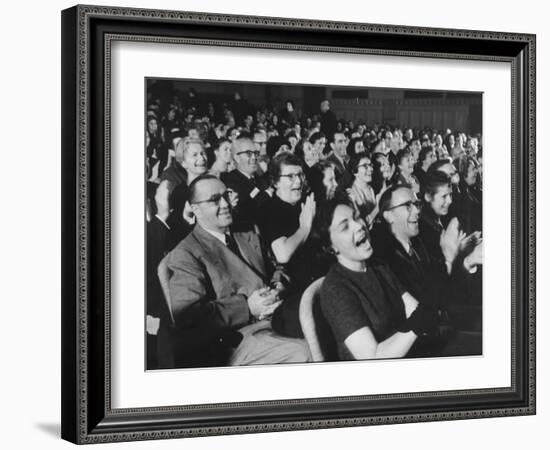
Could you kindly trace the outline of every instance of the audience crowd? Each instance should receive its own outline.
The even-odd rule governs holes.
[[[183,96],[174,95],[168,103],[149,96],[146,115],[147,253],[147,369],[346,360],[376,358],[423,357],[481,354],[482,190],[482,148],[480,135],[469,135],[459,130],[418,129],[337,119],[328,100],[321,101],[318,113],[309,116],[299,115],[292,101],[287,101],[281,111],[251,105],[237,92],[232,100],[221,104],[203,101],[192,88]]]

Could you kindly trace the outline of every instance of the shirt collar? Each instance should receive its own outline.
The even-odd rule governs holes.
[[[206,228],[203,226],[201,226],[205,231],[214,237],[225,245],[227,245],[226,240],[225,234],[216,231],[210,230]]]

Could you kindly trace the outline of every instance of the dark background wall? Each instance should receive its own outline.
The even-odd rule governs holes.
[[[299,115],[312,116],[319,113],[319,106],[322,100],[327,99],[331,100],[331,107],[338,119],[351,120],[355,122],[364,121],[368,125],[388,123],[394,126],[420,128],[427,127],[439,129],[448,128],[473,134],[482,132],[482,93],[451,91],[427,91],[370,87],[310,86],[283,84],[271,84],[207,81],[167,80],[148,80],[148,92],[162,99],[164,104],[169,103],[176,92],[182,100],[189,88],[194,88],[202,103],[213,102],[216,107],[232,100],[236,91],[253,106],[258,108],[264,106],[281,112],[287,99],[292,100]]]

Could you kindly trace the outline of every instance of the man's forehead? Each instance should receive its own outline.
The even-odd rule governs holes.
[[[207,179],[205,180],[199,181],[196,187],[198,192],[202,195],[206,196],[210,196],[212,194],[225,192],[226,188],[224,184],[220,180],[214,179]]]
[[[238,153],[240,151],[255,150],[253,142],[247,139],[246,140],[242,140],[238,141],[237,145],[237,149]]]
[[[404,187],[399,189],[398,189],[393,193],[392,198],[392,203],[396,203],[395,204],[404,202],[410,200],[415,200],[416,198],[414,192],[409,188]]]

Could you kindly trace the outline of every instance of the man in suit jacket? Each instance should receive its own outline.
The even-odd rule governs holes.
[[[338,132],[334,132],[331,136],[329,143],[332,150],[330,154],[327,158],[335,167],[335,171],[336,179],[339,183],[342,177],[348,173],[347,169],[350,157],[347,153],[347,141],[346,137],[344,133]]]
[[[262,179],[256,175],[258,171],[258,158],[261,152],[256,149],[254,142],[248,137],[239,137],[232,144],[232,154],[237,168],[228,173],[223,173],[221,177],[226,186],[237,192],[239,200],[234,212],[233,217],[234,221],[232,226],[235,231],[251,231],[258,222],[258,207],[271,197],[264,191],[268,187]]]
[[[419,236],[421,219],[420,212],[420,202],[409,185],[396,185],[385,191],[380,200],[380,212],[385,223],[378,226],[373,237],[375,255],[387,263],[403,285],[419,302],[428,304],[440,311],[441,323],[439,342],[432,342],[434,355],[466,355],[479,354],[481,350],[481,333],[461,333],[466,320],[471,324],[480,323],[482,310],[464,306],[465,283],[469,283],[470,273],[479,262],[478,255],[459,256],[461,237],[456,219],[445,229],[438,231],[434,227],[434,236],[432,244],[439,246],[439,253],[430,251]],[[469,325],[470,331],[475,327]]]
[[[373,229],[373,244],[375,257],[387,263],[408,292],[420,302],[426,302],[440,309],[444,308],[444,302],[449,294],[447,290],[449,282],[449,276],[444,261],[433,258],[429,253],[419,237],[420,202],[409,185],[394,185],[384,192],[380,199],[380,215],[383,220],[376,224]]]
[[[309,351],[304,340],[279,337],[272,331],[270,322],[266,320],[280,304],[277,290],[266,287],[267,272],[257,234],[251,232],[231,233],[232,215],[226,187],[220,180],[211,175],[203,175],[189,185],[189,201],[196,220],[195,228],[168,256],[168,267],[173,273],[170,282],[171,306],[176,328],[181,329],[197,328],[210,330],[214,333],[224,330],[238,330],[243,338],[239,345],[230,352],[225,365],[269,364],[288,362],[306,362],[309,358]]]

